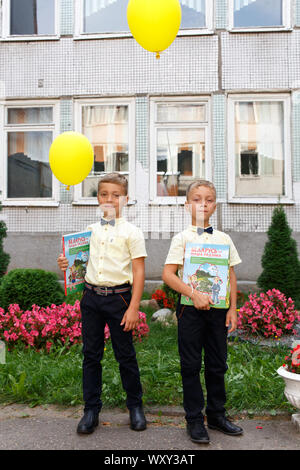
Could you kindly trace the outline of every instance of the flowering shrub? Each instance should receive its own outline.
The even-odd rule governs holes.
[[[173,299],[172,298],[168,298],[166,293],[161,289],[157,289],[152,295],[152,299],[155,299],[157,302],[160,308],[169,308],[171,309],[175,308],[175,303]]]
[[[300,314],[295,309],[295,305],[291,298],[286,299],[285,295],[278,290],[273,289],[261,294],[250,294],[249,299],[240,309],[238,313],[238,328],[242,329],[251,334],[255,334],[267,337],[280,337],[283,335],[293,334],[295,323],[300,320]]]
[[[284,367],[290,372],[300,374],[300,344],[298,344],[295,348],[291,350],[289,355],[285,357],[285,364],[283,364],[283,368]]]
[[[143,312],[139,312],[139,320],[140,320],[139,324],[135,330],[133,330],[132,335],[133,333],[133,338],[139,341],[140,342],[142,341],[142,337],[146,336],[149,332],[149,326],[147,325],[146,318],[146,314]]]
[[[22,342],[28,347],[32,347],[37,350],[45,350],[49,352],[52,346],[59,342],[68,346],[81,342],[81,321],[80,302],[76,301],[74,305],[65,304],[57,305],[52,305],[49,307],[40,307],[34,304],[31,310],[22,311],[18,304],[11,304],[6,312],[0,307],[0,339],[3,339],[7,344],[9,349],[13,347],[17,342]],[[139,340],[148,333],[149,329],[146,320],[146,316],[143,312],[139,312],[140,323],[135,331],[133,331],[134,338]],[[105,341],[109,340],[110,334],[107,324],[105,327]]]
[[[57,306],[53,304],[49,307],[40,307],[34,304],[31,310],[22,311],[17,303],[9,305],[7,313],[0,307],[0,338],[7,342],[9,349],[17,342],[21,342],[38,350],[43,349],[49,351],[52,345],[59,340],[64,344],[68,340],[70,344],[78,343],[81,339],[81,318],[79,301],[76,301],[74,306],[65,304]]]

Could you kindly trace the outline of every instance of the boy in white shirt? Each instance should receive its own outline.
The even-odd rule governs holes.
[[[104,215],[100,221],[85,228],[92,232],[90,242],[90,254],[85,279],[85,287],[81,302],[83,351],[83,398],[85,403],[84,414],[77,427],[77,432],[81,434],[90,434],[98,424],[98,415],[103,405],[100,398],[102,387],[102,373],[101,362],[104,350],[104,333],[105,323],[109,326],[114,353],[119,366],[123,387],[127,395],[126,403],[130,414],[130,428],[137,431],[146,430],[146,421],[143,410],[142,401],[142,389],[137,361],[132,339],[132,331],[139,323],[139,306],[144,287],[144,260],[146,256],[145,241],[141,230],[122,218],[122,210],[128,201],[128,183],[125,177],[117,173],[111,173],[101,178],[98,187],[98,201]],[[68,260],[60,254],[58,261],[59,268],[65,271],[68,265]]]
[[[204,407],[204,398],[199,376],[202,362],[202,348],[205,353],[205,380],[207,392],[207,400],[206,413],[209,428],[219,430],[230,435],[239,435],[243,432],[241,428],[233,424],[226,418],[224,405],[226,401],[225,385],[224,376],[227,369],[227,331],[230,324],[230,332],[237,328],[236,297],[237,286],[234,266],[241,262],[236,249],[229,235],[212,228],[208,222],[216,208],[216,192],[213,184],[205,180],[197,180],[190,184],[187,190],[187,197],[186,206],[192,216],[192,225],[185,230],[173,237],[163,272],[163,281],[183,296],[190,297],[193,302],[193,306],[181,305],[180,299],[177,307],[178,331],[178,344],[180,357],[183,388],[184,409],[186,413],[187,431],[192,441],[200,443],[209,443],[209,437],[205,427],[202,411]],[[185,246],[187,242],[215,244],[225,244],[230,246],[229,269],[230,291],[230,309],[212,308],[212,299],[187,285],[182,280]]]

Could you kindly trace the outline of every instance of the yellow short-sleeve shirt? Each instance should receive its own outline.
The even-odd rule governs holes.
[[[230,268],[242,262],[236,248],[229,235],[223,232],[214,229],[212,234],[204,232],[200,236],[197,232],[197,226],[190,225],[187,229],[175,235],[172,239],[170,247],[165,264],[174,264],[178,265],[178,275],[182,280],[182,270],[184,259],[185,246],[187,242],[196,243],[219,244],[226,244],[230,246],[229,264]]]
[[[142,230],[127,221],[123,218],[117,218],[114,226],[108,224],[104,225],[98,222],[87,227],[86,230],[92,232],[90,243],[90,254],[85,278],[86,282],[94,285],[110,287],[123,284],[128,282],[132,285],[133,279],[131,261],[136,258],[147,257],[144,238]]]

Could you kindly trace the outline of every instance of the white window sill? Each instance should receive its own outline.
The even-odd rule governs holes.
[[[72,201],[72,205],[75,206],[99,206],[97,199],[93,200],[86,200],[82,199],[84,200]],[[138,202],[136,200],[130,199],[127,204],[129,206],[134,205]]]
[[[57,207],[61,204],[58,201],[48,200],[43,201],[39,200],[5,200],[1,202],[2,207]]]
[[[59,35],[39,36],[29,36],[31,35],[25,36],[16,36],[0,37],[0,42],[22,42],[41,41],[56,41],[60,40],[60,36]]]
[[[131,32],[117,32],[115,33],[86,33],[78,34],[74,35],[73,39],[78,41],[79,40],[103,39],[118,38],[133,38]],[[213,35],[215,32],[211,29],[192,29],[190,30],[183,30],[178,32],[177,37],[184,36],[190,36]]]
[[[294,28],[288,27],[257,27],[243,28],[236,27],[232,28],[228,28],[229,33],[249,33],[268,32],[292,32]]]
[[[180,30],[177,35],[178,36],[196,36],[207,35],[211,35],[215,34],[215,30],[214,29],[202,28],[204,29],[199,28],[199,29],[194,28],[196,29],[192,29]]]
[[[186,201],[186,197],[184,196],[179,196],[176,198],[177,197],[173,197],[157,198],[149,201],[149,206],[157,206],[184,205]]]
[[[270,197],[254,197],[252,198],[248,197],[240,198],[242,197],[237,197],[235,198],[230,198],[227,202],[230,204],[256,204],[265,205],[272,204],[270,205],[279,204],[287,204],[294,205],[295,201],[289,198],[280,198],[280,202],[278,198]]]

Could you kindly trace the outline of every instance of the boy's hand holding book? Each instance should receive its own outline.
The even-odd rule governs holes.
[[[192,294],[190,297],[194,305],[194,307],[200,310],[209,310],[211,305],[213,305],[213,301],[212,301],[211,297],[205,294],[202,294],[196,290],[193,290]]]
[[[67,258],[62,255],[64,254],[60,254],[60,255],[57,260],[58,265],[59,267],[62,271],[66,271],[68,267],[68,260]]]

